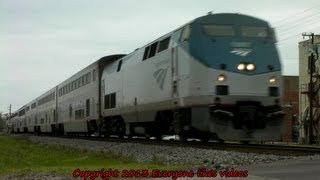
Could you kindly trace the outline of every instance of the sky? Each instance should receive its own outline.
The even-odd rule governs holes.
[[[161,36],[198,17],[205,15],[209,12],[218,13],[239,13],[257,17],[266,20],[275,28],[278,41],[277,45],[282,63],[284,75],[298,75],[298,42],[303,40],[302,32],[313,32],[320,35],[320,0],[270,0],[266,1],[250,0],[126,0],[62,0],[58,1],[52,0],[0,0],[0,112],[7,113],[11,103],[13,112],[95,61],[104,56],[114,54],[127,54]]]

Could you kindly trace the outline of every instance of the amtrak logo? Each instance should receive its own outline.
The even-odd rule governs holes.
[[[153,73],[154,78],[156,79],[157,83],[162,91],[163,89],[164,81],[167,73],[168,67],[166,68],[161,68],[157,70]]]
[[[229,52],[243,57],[248,55],[248,54],[252,52],[252,50],[250,49],[240,48],[236,48],[231,51]]]

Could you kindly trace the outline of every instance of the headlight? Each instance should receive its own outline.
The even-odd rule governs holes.
[[[252,71],[255,70],[255,65],[251,63],[247,64],[246,68],[248,71]]]
[[[237,69],[240,71],[245,71],[243,70],[250,71],[254,71],[256,67],[255,64],[251,63],[247,63],[246,62],[238,64]]]
[[[277,77],[273,76],[269,78],[269,82],[271,83],[275,83],[277,79],[275,78]]]
[[[238,65],[237,68],[237,69],[242,71],[243,70],[245,69],[246,65],[243,63],[242,63]]]
[[[218,77],[218,81],[220,82],[224,82],[226,80],[226,76],[222,74],[221,73]]]

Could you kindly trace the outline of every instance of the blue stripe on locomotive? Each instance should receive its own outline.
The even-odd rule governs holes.
[[[226,64],[226,71],[228,71],[250,75],[265,73],[273,71],[281,71],[281,66],[277,50],[275,46],[274,41],[269,38],[264,38],[242,37],[240,34],[240,26],[244,26],[265,27],[270,28],[267,22],[259,19],[248,16],[237,14],[214,14],[212,15],[208,15],[197,19],[190,24],[192,28],[189,41],[189,50],[191,55],[207,66],[218,69],[220,69],[220,64]],[[227,25],[232,25],[236,33],[234,37],[207,37],[202,31],[202,25],[206,24]],[[251,44],[250,50],[252,50],[248,55],[243,57],[230,52],[235,48],[231,46],[232,42],[246,42]],[[241,72],[237,69],[237,65],[242,62],[253,62],[256,66],[256,70],[252,72]],[[274,66],[273,70],[268,69],[268,65]]]

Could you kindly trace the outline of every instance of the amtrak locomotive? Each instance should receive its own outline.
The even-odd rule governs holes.
[[[247,141],[269,141],[280,140],[284,113],[281,109],[282,86],[281,67],[278,53],[275,45],[276,41],[274,32],[267,22],[254,17],[238,14],[225,13],[221,14],[210,14],[196,19],[173,31],[157,39],[127,55],[117,55],[107,56],[102,58],[18,110],[12,118],[13,131],[62,133],[66,134],[77,133],[96,133],[100,135],[141,136],[161,138],[162,135],[177,134],[184,140],[190,137],[205,140],[209,139]]]

